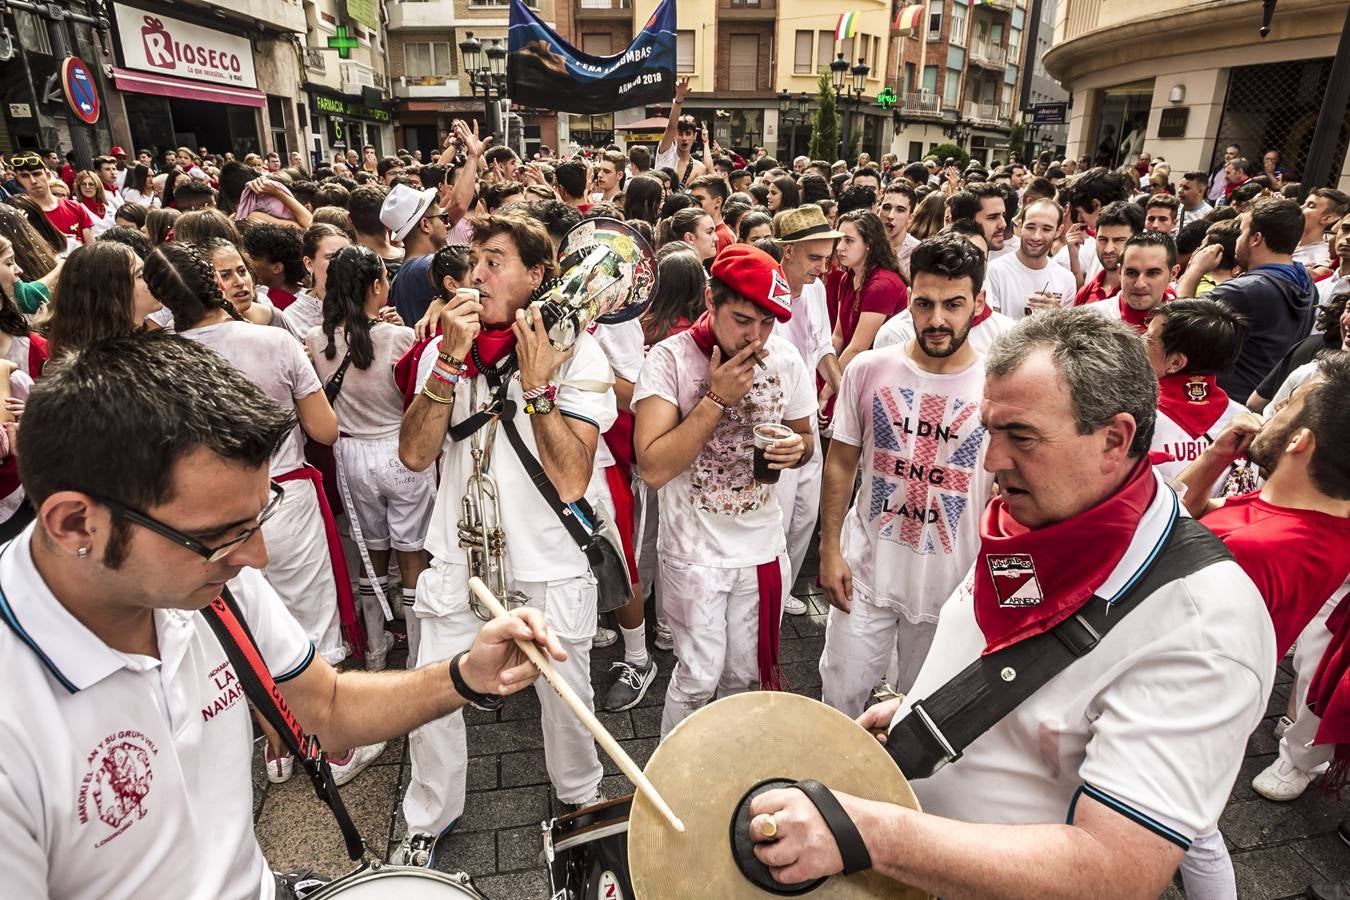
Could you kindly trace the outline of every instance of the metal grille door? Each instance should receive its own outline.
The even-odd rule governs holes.
[[[1238,67],[1231,70],[1228,92],[1218,131],[1211,171],[1221,162],[1226,145],[1237,144],[1242,148],[1242,153],[1260,170],[1263,153],[1272,149],[1280,152],[1282,165],[1289,170],[1291,180],[1302,176],[1331,68],[1330,58]],[[1334,174],[1341,172],[1350,136],[1350,122],[1342,115],[1343,122],[1335,154]]]

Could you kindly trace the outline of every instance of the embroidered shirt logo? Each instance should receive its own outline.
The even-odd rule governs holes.
[[[105,737],[87,756],[88,769],[81,781],[78,796],[78,814],[81,825],[97,820],[112,830],[95,841],[95,847],[100,847],[119,835],[148,814],[146,803],[153,781],[153,758],[159,753],[155,743],[138,730],[120,730]]]
[[[991,579],[1001,607],[1023,607],[1040,605],[1042,595],[1031,554],[1018,553],[1000,555],[992,554],[987,556]]]
[[[1203,377],[1193,377],[1186,382],[1185,391],[1188,401],[1198,403],[1204,402],[1207,398],[1209,390],[1207,380]]]

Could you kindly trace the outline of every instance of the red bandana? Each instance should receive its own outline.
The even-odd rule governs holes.
[[[1145,334],[1149,322],[1153,316],[1156,308],[1145,311],[1137,310],[1128,304],[1123,293],[1118,293],[1121,319],[1141,334]],[[1165,303],[1176,298],[1176,294],[1169,285],[1165,290],[1162,302]]]
[[[510,326],[500,328],[484,328],[475,340],[473,345],[478,357],[485,366],[495,366],[514,350],[516,341],[514,332]],[[479,372],[472,353],[464,361],[469,378],[476,376]]]
[[[972,319],[971,328],[978,326],[987,320],[992,316],[993,312],[991,305],[987,301],[980,312]]]
[[[975,564],[974,607],[976,620],[987,641],[985,655],[1051,629],[1077,611],[1103,583],[1124,556],[1143,515],[1156,494],[1156,479],[1147,460],[1142,460],[1116,493],[1093,508],[1068,519],[1033,531],[1015,521],[1008,512],[1001,496],[988,505],[981,519],[981,547]]]
[[[1158,408],[1182,428],[1193,438],[1198,438],[1210,431],[1228,407],[1229,396],[1217,385],[1215,375],[1172,374],[1159,379],[1160,390]]]
[[[712,351],[716,344],[716,339],[712,329],[712,313],[705,310],[695,322],[689,327],[688,331],[695,343],[704,354],[711,358]]]
[[[107,208],[107,201],[96,201],[89,198],[82,197],[81,202],[94,216],[97,219],[101,219],[105,216]]]

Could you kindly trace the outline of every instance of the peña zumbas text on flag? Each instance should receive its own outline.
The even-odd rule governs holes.
[[[597,114],[649,104],[670,102],[674,95],[676,59],[676,13],[674,0],[663,0],[626,50],[611,56],[593,56],[576,49],[550,28],[520,0],[511,0],[507,80],[509,97],[514,104],[582,114]]]

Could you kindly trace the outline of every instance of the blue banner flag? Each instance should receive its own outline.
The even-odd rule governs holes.
[[[676,59],[676,13],[674,0],[663,0],[626,50],[611,56],[593,56],[576,49],[550,28],[521,0],[511,0],[507,74],[508,94],[513,104],[581,114],[597,114],[669,101],[674,97]]]

